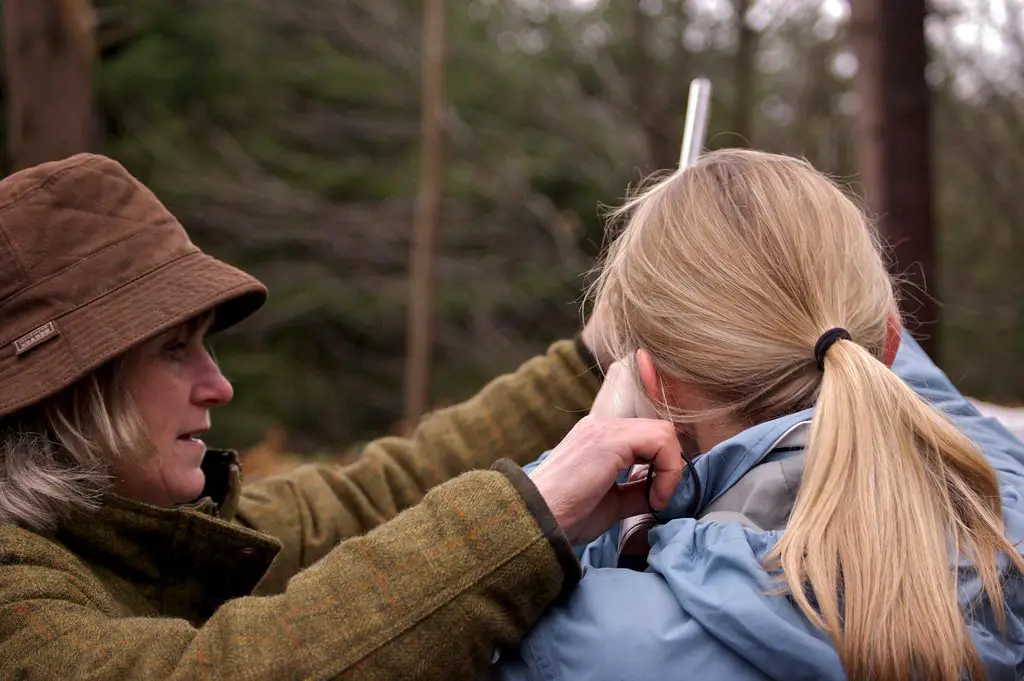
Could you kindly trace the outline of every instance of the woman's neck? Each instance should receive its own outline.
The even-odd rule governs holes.
[[[692,427],[695,442],[700,453],[706,453],[720,443],[736,435],[746,429],[739,422],[731,419],[718,419],[696,423]]]

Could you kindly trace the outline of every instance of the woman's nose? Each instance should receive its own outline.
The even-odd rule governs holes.
[[[212,358],[208,358],[208,363],[200,379],[193,388],[193,400],[197,405],[209,408],[225,405],[230,402],[233,397],[233,387]]]

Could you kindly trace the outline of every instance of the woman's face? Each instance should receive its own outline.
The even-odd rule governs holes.
[[[125,363],[125,376],[127,387],[139,411],[148,435],[156,450],[155,455],[143,463],[121,462],[115,465],[118,480],[115,487],[119,494],[140,501],[164,507],[194,501],[201,493],[206,479],[200,467],[206,450],[201,435],[211,427],[210,410],[232,400],[233,389],[204,345],[205,336],[212,320],[212,315],[200,324],[183,324],[143,343],[128,353]]]

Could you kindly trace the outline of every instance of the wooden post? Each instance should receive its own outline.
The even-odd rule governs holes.
[[[907,278],[902,290],[904,309],[915,323],[912,327],[925,350],[934,358],[938,359],[939,339],[938,309],[934,301],[936,294],[936,248],[933,218],[932,187],[930,92],[925,77],[927,50],[924,31],[926,0],[858,0],[851,3],[851,35],[860,65],[857,85],[862,101],[862,109],[857,121],[857,161],[866,201],[879,220],[882,234],[894,248],[895,272]]]
[[[444,168],[443,154],[444,78],[444,0],[424,0],[424,11],[421,110],[421,145],[418,194],[416,199],[410,259],[411,271],[408,316],[407,357],[405,381],[404,420],[407,428],[413,428],[428,408],[429,394],[430,359],[432,342],[434,273],[436,232],[440,215]]]
[[[8,148],[13,170],[63,158],[80,152],[97,150],[99,143],[94,114],[93,72],[95,60],[94,15],[90,0],[3,0],[3,38],[7,88]]]

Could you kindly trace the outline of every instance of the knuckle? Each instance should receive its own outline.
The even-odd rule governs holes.
[[[574,429],[578,432],[578,436],[582,438],[592,438],[594,434],[602,429],[602,419],[591,415],[588,415],[579,421]]]

